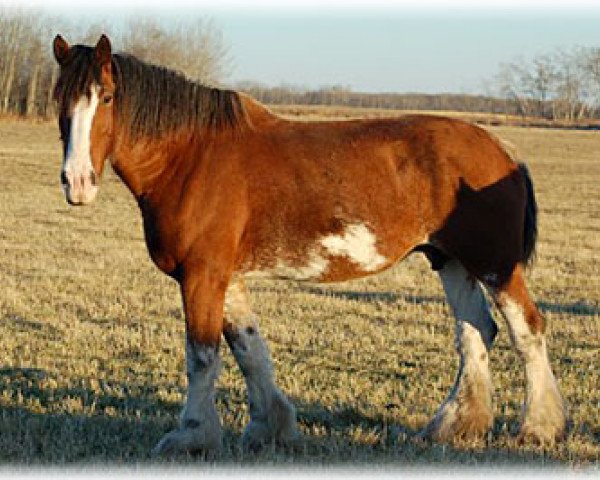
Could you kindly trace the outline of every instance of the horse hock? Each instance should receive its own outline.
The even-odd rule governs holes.
[[[492,384],[488,365],[489,361],[488,353],[497,332],[497,327],[492,317],[481,286],[464,268],[456,259],[447,262],[439,272],[447,297],[456,319],[456,348],[460,358],[459,369],[455,383],[451,392],[427,427],[421,432],[421,436],[441,441],[448,441],[458,438],[480,438],[492,427],[493,419]]]

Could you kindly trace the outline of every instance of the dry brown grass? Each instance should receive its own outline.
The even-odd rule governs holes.
[[[218,384],[218,405],[227,431],[223,451],[210,461],[218,465],[236,462],[285,465],[370,463],[389,466],[454,464],[461,466],[499,464],[556,465],[600,464],[600,372],[597,367],[600,356],[600,191],[600,138],[597,133],[496,127],[493,132],[515,144],[531,167],[540,206],[540,237],[537,261],[528,278],[532,290],[550,324],[550,356],[572,414],[573,428],[566,441],[547,451],[532,445],[518,446],[513,439],[524,394],[522,367],[510,345],[504,322],[491,356],[497,416],[493,431],[484,442],[448,446],[413,443],[412,434],[426,423],[450,389],[457,365],[453,344],[453,323],[438,280],[421,257],[415,256],[381,276],[328,287],[261,280],[250,284],[263,331],[271,346],[279,385],[296,403],[305,440],[295,452],[268,448],[257,456],[240,451],[239,435],[248,417],[243,382],[229,352],[222,348],[225,365]],[[89,208],[69,208],[58,185],[60,150],[56,125],[6,122],[0,122],[0,354],[0,462],[22,464],[61,464],[74,461],[122,463],[149,462],[148,453],[164,432],[175,426],[185,392],[183,322],[176,284],[157,271],[146,254],[139,213],[133,199],[110,171],[106,174],[98,200]],[[180,456],[175,463],[203,462],[204,458]]]

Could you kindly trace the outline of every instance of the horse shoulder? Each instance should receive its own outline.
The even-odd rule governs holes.
[[[146,244],[150,255],[155,264],[164,272],[171,275],[186,261],[216,258],[215,253],[224,252],[229,243],[234,250],[242,233],[248,210],[245,180],[240,163],[230,149],[211,148],[212,155],[195,154],[195,158],[185,159],[185,165],[174,166],[174,173],[166,176],[160,187],[139,202],[143,219]]]

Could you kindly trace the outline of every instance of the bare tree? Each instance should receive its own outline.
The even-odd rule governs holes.
[[[556,101],[557,109],[556,116],[570,121],[580,119],[586,114],[587,106],[584,100],[585,93],[583,72],[579,58],[579,52],[575,51],[559,51],[556,55],[558,68],[557,72]]]
[[[28,42],[23,49],[27,55],[27,62],[21,68],[21,77],[27,76],[26,84],[27,88],[25,103],[25,114],[29,116],[39,113],[38,96],[38,89],[42,72],[44,52],[42,31],[43,31],[42,23],[40,17],[30,19],[27,25],[26,30]]]
[[[178,23],[167,27],[150,18],[138,18],[130,21],[127,30],[122,39],[123,50],[151,63],[167,66],[183,73],[191,79],[210,84],[217,84],[226,72],[230,62],[227,49],[225,45],[220,32],[211,21],[200,19],[183,23]]]
[[[511,63],[505,63],[501,64],[498,74],[496,76],[496,81],[499,87],[499,92],[501,96],[509,101],[515,101],[519,108],[519,114],[524,117],[532,114],[532,104],[530,82],[531,76],[524,61],[520,61]]]
[[[23,34],[25,29],[26,21],[24,15],[18,12],[16,13],[5,12],[2,19],[3,23],[0,33],[3,52],[3,69],[0,97],[0,112],[7,113],[11,105],[11,97],[16,84],[18,62]]]
[[[219,82],[227,71],[229,59],[221,34],[212,22],[200,19],[194,22],[184,22],[166,27],[162,22],[148,19],[131,20],[127,29],[117,28],[110,22],[102,21],[91,24],[69,25],[40,11],[11,9],[0,7],[0,113],[13,113],[25,115],[52,115],[55,111],[51,92],[57,79],[58,69],[52,56],[50,47],[53,37],[60,32],[75,43],[94,44],[102,33],[109,34],[117,50],[129,52],[145,60],[179,70],[192,79],[212,84]]]
[[[598,109],[600,106],[600,47],[593,47],[583,51],[581,60],[582,64],[582,68],[585,73],[585,77],[587,82],[588,95],[588,99],[591,109]]]
[[[191,79],[212,85],[218,85],[230,68],[231,62],[226,45],[219,30],[213,22],[202,18],[167,24],[150,17],[130,19],[124,28],[107,21],[74,25],[65,24],[65,20],[53,18],[42,12],[11,9],[0,7],[0,113],[50,116],[54,114],[52,90],[57,78],[58,70],[50,49],[52,39],[59,31],[76,43],[94,44],[103,32],[110,36],[117,51],[129,52],[144,60],[178,70]],[[375,93],[354,92],[348,87],[340,85],[326,86],[311,90],[307,88],[285,84],[273,87],[248,82],[239,86],[266,103],[309,104],[329,104],[386,108],[502,112],[527,116],[531,115],[573,120],[600,114],[600,46],[559,51],[537,56],[528,61],[522,59],[501,65],[494,80],[500,99],[487,96],[439,94],[441,95]]]
[[[549,117],[552,113],[547,111],[547,105],[555,87],[557,76],[555,64],[551,55],[538,55],[533,59],[531,68],[528,75],[524,79],[527,85],[526,87],[530,92],[532,96],[537,102],[537,114],[543,117]]]
[[[528,63],[522,60],[518,63],[502,64],[496,79],[500,95],[505,98],[518,100],[521,110],[537,115],[549,118],[576,121],[588,117],[594,110],[594,106],[600,99],[600,49],[575,48],[570,50],[558,50],[550,54],[538,55]]]
[[[52,60],[49,65],[47,64],[46,69],[48,73],[46,75],[47,80],[45,84],[45,103],[43,111],[43,115],[48,119],[56,113],[56,108],[54,103],[53,94],[54,86],[58,80],[59,68],[57,64]]]

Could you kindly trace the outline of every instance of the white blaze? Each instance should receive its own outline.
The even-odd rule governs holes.
[[[71,113],[70,130],[63,167],[63,172],[67,183],[62,185],[68,200],[74,204],[88,204],[94,199],[98,189],[94,182],[95,174],[91,157],[91,133],[93,120],[99,102],[98,97],[98,90],[97,86],[92,86],[89,98],[84,94],[74,106]]]
[[[98,105],[98,93],[96,87],[92,87],[89,100],[85,94],[78,100],[73,109],[71,118],[70,135],[68,142],[64,168],[66,172],[72,175],[87,175],[92,168],[91,155],[90,151],[91,147],[91,131],[93,119]]]

